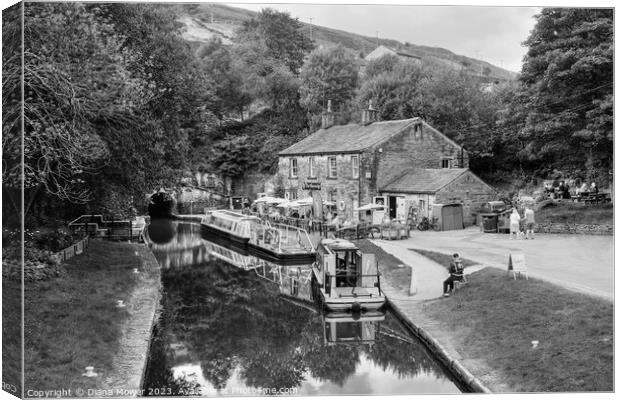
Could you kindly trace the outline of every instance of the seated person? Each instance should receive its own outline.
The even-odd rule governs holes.
[[[443,283],[443,287],[444,297],[449,297],[452,290],[453,290],[455,281],[463,281],[464,274],[463,273],[464,268],[461,260],[458,253],[453,254],[453,259],[450,264],[449,271],[450,275]]]
[[[595,182],[592,182],[591,184],[590,193],[597,194],[598,194],[598,190],[599,191],[597,186]]]

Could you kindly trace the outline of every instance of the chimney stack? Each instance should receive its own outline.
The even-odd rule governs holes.
[[[362,125],[367,125],[372,123],[376,121],[377,119],[377,110],[375,110],[372,106],[372,100],[369,100],[369,102],[368,109],[362,111],[362,115],[361,122]]]
[[[334,124],[334,116],[332,110],[332,105],[331,100],[328,100],[327,107],[327,111],[322,114],[322,123],[321,125],[322,129],[326,129],[330,127]]]

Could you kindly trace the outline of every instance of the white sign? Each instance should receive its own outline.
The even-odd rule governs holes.
[[[511,269],[515,280],[517,273],[524,273],[527,280],[527,269],[525,257],[525,254],[521,253],[510,254],[509,267],[509,272]]]

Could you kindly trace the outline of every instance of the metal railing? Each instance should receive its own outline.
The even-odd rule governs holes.
[[[375,274],[353,274],[349,275],[345,274],[325,274],[326,281],[325,282],[325,291],[327,294],[331,294],[332,283],[332,279],[334,279],[336,283],[335,287],[338,288],[339,286],[337,285],[338,279],[345,280],[349,282],[355,279],[355,285],[351,286],[345,286],[353,289],[357,287],[358,288],[377,288],[380,296],[382,295],[380,280],[380,273]],[[364,286],[360,284],[363,277],[369,277],[376,278],[372,286]],[[372,297],[372,294],[365,295],[361,294],[356,294],[356,296],[363,297],[361,296]]]
[[[54,253],[57,258],[61,261],[65,261],[75,256],[80,254],[88,247],[89,243],[89,236],[86,236],[85,238],[77,242],[58,252]]]

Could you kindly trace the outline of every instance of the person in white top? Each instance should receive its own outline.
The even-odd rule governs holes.
[[[512,239],[513,232],[515,234],[515,238],[518,238],[518,232],[520,231],[520,227],[519,225],[521,218],[516,208],[513,208],[513,210],[510,216],[510,230],[509,239]]]

